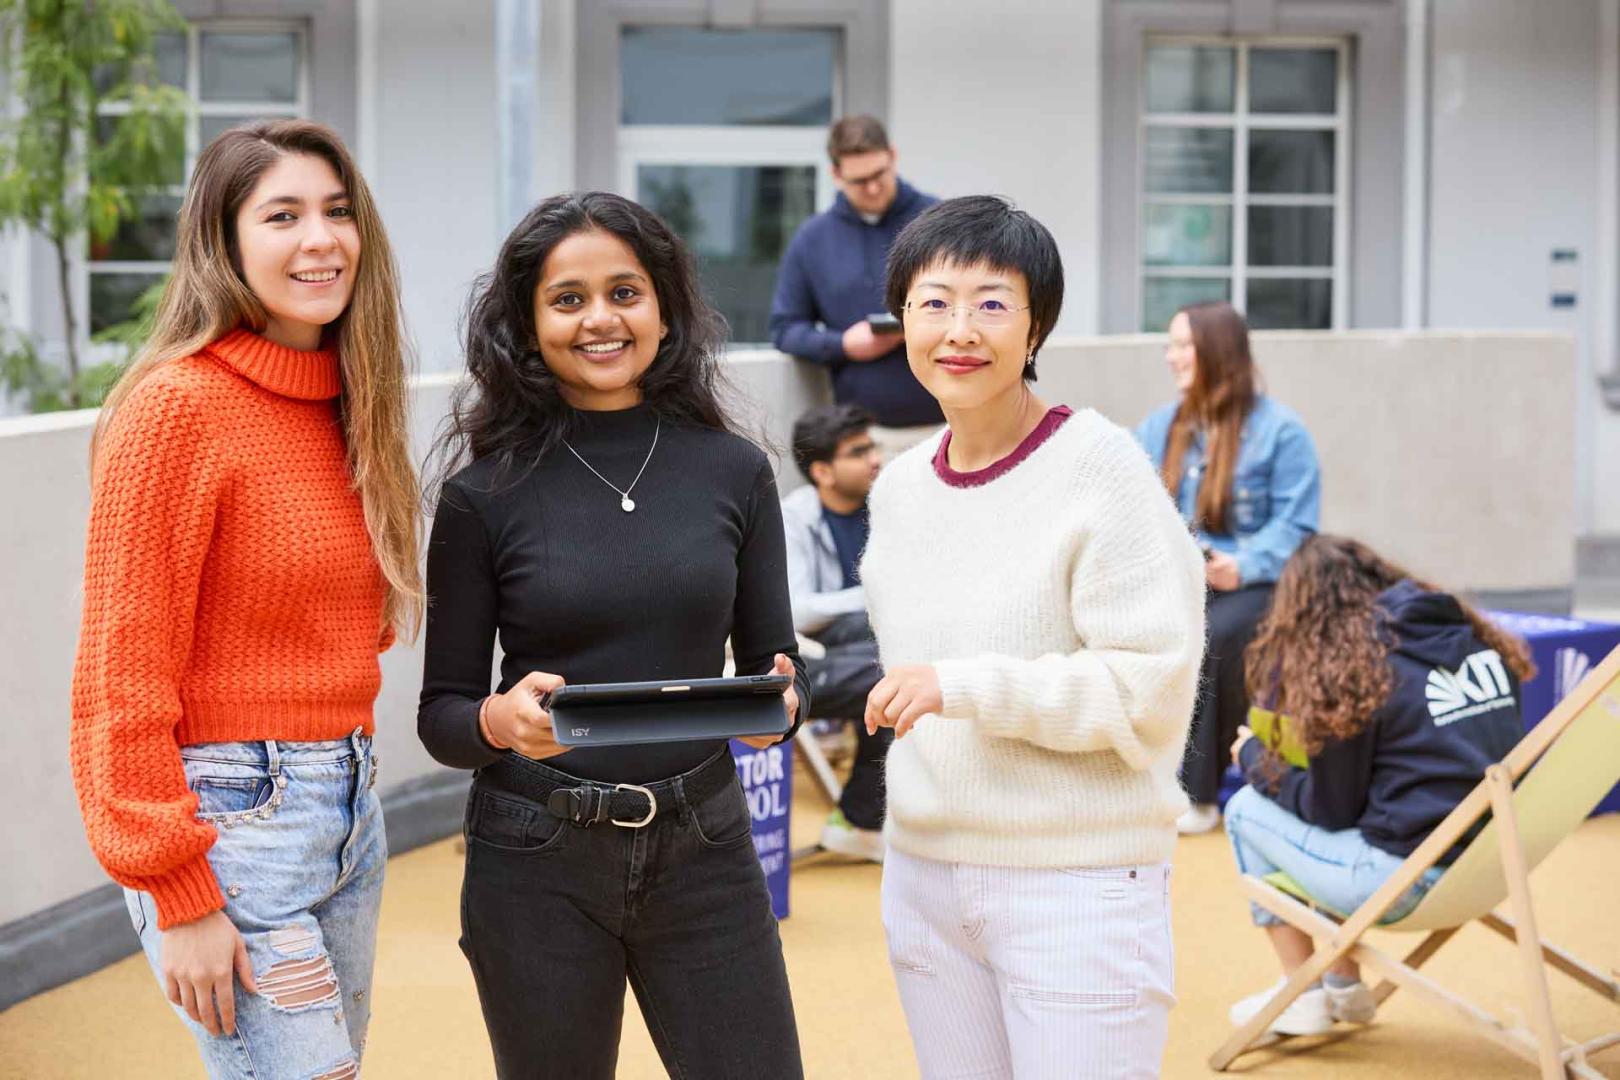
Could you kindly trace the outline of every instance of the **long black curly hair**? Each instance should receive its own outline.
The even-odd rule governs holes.
[[[538,351],[534,297],[546,258],[561,241],[579,233],[598,229],[627,243],[651,279],[667,333],[639,383],[643,400],[662,419],[743,434],[723,404],[731,389],[720,367],[727,333],[725,320],[704,300],[694,262],[685,245],[655,213],[617,194],[596,191],[553,196],[536,205],[505,239],[493,269],[475,282],[464,321],[467,379],[456,389],[448,418],[433,451],[439,463],[428,498],[465,462],[498,455],[498,475],[514,482],[567,439],[578,418]]]

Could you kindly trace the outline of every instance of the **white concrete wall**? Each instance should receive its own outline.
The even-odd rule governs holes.
[[[978,193],[1004,194],[1041,220],[1059,241],[1066,275],[1066,296],[1059,333],[1094,333],[1098,330],[1101,157],[1100,89],[1102,0],[1025,0],[1013,5],[944,4],[928,0],[891,0],[891,136],[900,155],[901,174],[920,189],[945,197]]]
[[[88,442],[94,411],[37,417],[0,419],[0,496],[13,511],[0,516],[0,699],[6,703],[5,723],[0,723],[0,761],[8,762],[8,778],[0,790],[0,926],[106,882],[84,839],[72,783],[68,754],[69,693],[82,601],[83,540],[89,507]],[[786,448],[792,419],[802,410],[828,399],[820,373],[771,353],[739,355],[730,367],[742,416],[774,446]],[[383,687],[377,705],[377,750],[383,765],[382,792],[437,769],[416,740],[415,717],[421,672],[420,647],[400,644],[382,657]],[[416,460],[421,461],[436,425],[445,412],[454,375],[435,375],[419,379],[412,400]],[[786,487],[800,482],[785,451],[778,460]]]
[[[1603,407],[1593,373],[1611,359],[1592,355],[1594,321],[1606,301],[1596,295],[1597,229],[1597,85],[1600,50],[1620,47],[1600,37],[1599,0],[1567,0],[1531,4],[1516,0],[1433,0],[1428,308],[1431,327],[1554,329],[1576,337],[1580,370],[1570,411],[1550,422],[1576,429],[1578,513],[1582,532],[1620,533],[1620,414]],[[1550,307],[1550,251],[1556,247],[1579,250],[1578,305],[1561,310]]]
[[[423,372],[458,370],[462,364],[456,329],[474,277],[492,264],[502,235],[497,229],[497,126],[493,3],[441,3],[436,0],[382,0],[376,26],[377,85],[374,98],[376,146],[361,148],[372,169],[367,179],[376,195],[401,269],[404,310]]]
[[[1471,589],[1568,588],[1573,578],[1572,440],[1564,418],[1573,394],[1573,347],[1557,335],[1401,334],[1362,332],[1338,335],[1258,334],[1256,352],[1272,391],[1302,414],[1319,444],[1325,471],[1324,527],[1352,533],[1449,586]],[[92,412],[0,421],[0,492],[14,512],[0,516],[0,697],[8,707],[0,729],[0,761],[7,762],[7,781],[0,788],[0,926],[104,883],[83,837],[68,764],[68,698],[80,609],[84,527],[88,511],[87,448]],[[1043,354],[1039,390],[1051,400],[1095,408],[1131,426],[1171,392],[1159,338],[1056,339]],[[771,352],[735,354],[730,369],[748,417],[778,447],[785,447],[792,418],[828,397],[820,372]],[[399,645],[382,658],[384,685],[377,707],[379,755],[385,763],[383,791],[437,769],[416,741],[414,720],[422,661],[417,647]],[[422,378],[412,398],[419,452],[446,407],[452,376]],[[784,489],[800,482],[784,452],[777,464]]]
[[[1414,571],[1449,587],[1471,591],[1569,589],[1574,577],[1574,440],[1567,422],[1574,396],[1575,350],[1568,336],[1545,333],[1471,333],[1356,331],[1344,333],[1268,332],[1254,334],[1254,352],[1268,392],[1300,414],[1317,446],[1323,469],[1323,529],[1358,537]],[[1037,390],[1050,400],[1095,407],[1121,424],[1132,427],[1152,408],[1174,396],[1163,362],[1164,338],[1145,335],[1062,342],[1043,351]]]

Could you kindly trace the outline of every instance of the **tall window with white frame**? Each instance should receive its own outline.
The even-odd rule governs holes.
[[[1141,267],[1140,326],[1145,331],[1162,331],[1178,307],[1205,300],[1228,299],[1255,328],[1341,328],[1346,324],[1349,148],[1349,56],[1345,42],[1331,40],[1153,39],[1146,42],[1140,116]]]
[[[834,118],[840,35],[836,29],[719,30],[678,26],[625,26],[619,48],[621,111],[618,144],[619,190],[660,214],[695,252],[707,295],[726,317],[735,343],[768,342],[768,316],[779,260],[798,225],[834,198],[824,152],[826,128]]]
[[[164,83],[183,89],[189,98],[184,159],[173,161],[170,189],[144,200],[135,219],[125,222],[110,240],[90,243],[87,261],[90,329],[93,334],[130,318],[137,298],[167,275],[174,252],[176,222],[186,179],[200,149],[225,129],[254,119],[307,116],[309,99],[304,27],[298,23],[194,23],[183,33],[161,34],[156,46],[158,74]],[[101,115],[110,117],[127,106],[111,103],[100,106]]]

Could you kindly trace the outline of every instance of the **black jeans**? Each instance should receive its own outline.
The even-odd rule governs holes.
[[[883,727],[870,736],[862,723],[867,695],[882,677],[875,638],[866,612],[842,615],[812,637],[826,647],[826,657],[807,661],[807,670],[812,683],[812,718],[853,720],[857,736],[857,749],[849,778],[844,786],[839,805],[846,819],[857,828],[881,829],[886,807],[884,763],[893,738],[893,728]]]
[[[1230,762],[1230,748],[1240,725],[1246,722],[1249,705],[1244,666],[1244,653],[1270,603],[1274,587],[1272,583],[1261,583],[1230,591],[1209,590],[1207,605],[1208,643],[1202,667],[1200,691],[1181,767],[1181,779],[1190,799],[1196,803],[1216,803],[1221,777]]]
[[[730,784],[696,805],[681,796],[673,813],[660,812],[646,828],[575,824],[553,815],[546,806],[504,789],[480,772],[468,801],[461,947],[471,963],[499,1077],[610,1080],[615,1074],[627,977],[666,1069],[675,1078],[802,1077],[799,1044],[778,929],[751,836],[749,811],[734,769]],[[540,763],[522,764],[568,786],[578,781]]]

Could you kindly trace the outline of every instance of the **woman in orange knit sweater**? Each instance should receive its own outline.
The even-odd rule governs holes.
[[[108,873],[125,887],[130,914],[159,981],[193,1033],[212,1077],[356,1077],[366,1029],[377,912],[386,851],[370,740],[381,650],[419,621],[418,493],[407,450],[404,368],[396,275],[390,248],[366,186],[334,131],[311,122],[271,121],[225,131],[199,155],[179,220],[174,268],[149,342],[107,399],[92,443],[93,497],[87,546],[84,614],[71,703],[73,772],[91,846]]]

